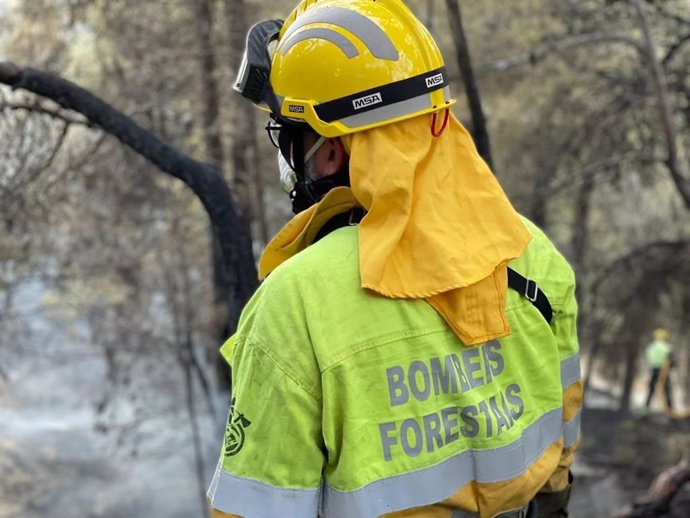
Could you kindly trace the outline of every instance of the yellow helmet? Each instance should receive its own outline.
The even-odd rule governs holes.
[[[658,328],[653,331],[652,335],[654,340],[666,340],[669,338],[669,334],[665,329],[661,328]]]
[[[332,137],[364,130],[446,108],[454,103],[449,94],[448,80],[442,56],[435,42],[425,27],[400,0],[303,0],[291,14],[276,34],[275,20],[268,33],[278,41],[268,69],[264,64],[261,74],[255,74],[253,97],[244,93],[253,82],[247,76],[252,67],[245,59],[236,88],[255,102],[266,104],[273,113],[281,118],[306,123],[321,136]],[[269,42],[252,41],[251,30],[247,42],[247,48],[267,48]],[[264,31],[259,33],[265,40],[268,34]],[[267,72],[269,81],[265,84]]]

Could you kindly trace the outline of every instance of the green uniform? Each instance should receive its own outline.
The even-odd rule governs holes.
[[[646,347],[646,358],[648,365],[652,368],[661,368],[667,359],[671,350],[670,344],[663,340],[654,340]]]
[[[578,438],[581,390],[564,399],[564,391],[580,383],[579,357],[575,328],[576,308],[573,271],[540,230],[525,221],[533,236],[525,254],[509,266],[538,283],[555,310],[551,326],[526,298],[509,289],[506,312],[513,332],[508,336],[473,347],[464,346],[427,301],[388,299],[359,288],[357,227],[340,228],[278,267],[263,283],[242,314],[237,334],[223,349],[232,362],[234,382],[232,404],[223,451],[208,495],[215,509],[248,518],[276,517],[287,518],[371,518],[392,512],[444,502],[447,507],[488,514],[487,508],[527,502],[544,486]]]

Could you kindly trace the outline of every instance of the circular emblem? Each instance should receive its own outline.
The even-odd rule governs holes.
[[[237,454],[243,447],[245,440],[245,428],[248,427],[251,423],[245,416],[237,411],[235,405],[235,398],[232,398],[230,411],[226,428],[224,444],[224,452],[225,456],[232,456]]]

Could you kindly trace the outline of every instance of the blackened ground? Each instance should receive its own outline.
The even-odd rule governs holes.
[[[583,410],[582,423],[582,439],[573,470],[576,478],[571,501],[571,518],[610,517],[612,512],[644,495],[654,478],[666,468],[675,464],[684,456],[690,454],[690,419],[672,420],[659,413],[652,413],[647,416],[621,413],[608,408],[592,408]],[[690,487],[686,486],[679,491],[673,501],[670,512],[664,516],[690,518]]]

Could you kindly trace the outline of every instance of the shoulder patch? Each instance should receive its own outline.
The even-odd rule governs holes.
[[[225,435],[224,446],[224,452],[225,456],[233,456],[240,452],[245,442],[245,428],[250,427],[251,421],[242,414],[237,411],[236,406],[236,399],[232,398],[230,409]]]

